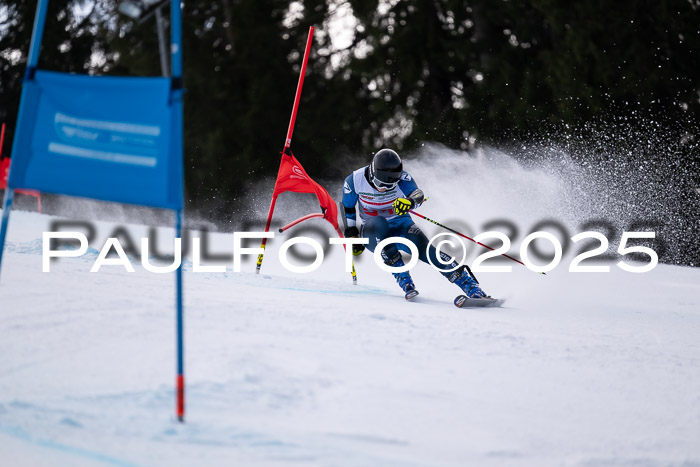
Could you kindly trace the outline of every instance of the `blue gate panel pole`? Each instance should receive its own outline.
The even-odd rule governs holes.
[[[45,22],[46,18],[48,4],[48,0],[39,0],[37,7],[33,29],[29,55],[28,58],[26,74],[25,76],[31,78],[31,76],[38,63]]]
[[[34,71],[38,63],[48,4],[48,0],[39,0],[36,11],[27,66],[25,73],[25,85],[33,79]],[[14,197],[14,189],[9,183],[9,175],[8,177],[8,185],[6,189],[3,201],[3,208],[2,221],[0,227],[0,270],[1,272],[2,260],[7,231],[9,224],[9,219]],[[13,154],[19,150],[18,145],[14,144],[18,139],[20,128],[16,128],[15,137],[13,142]],[[26,104],[25,89],[23,88],[22,98],[20,102],[20,110],[18,115],[21,115],[22,109]]]
[[[0,227],[0,273],[1,271],[2,259],[4,248],[6,235],[8,227],[9,221],[9,217],[14,195],[14,189],[8,186],[6,189],[3,202],[3,206],[2,221]]]
[[[173,178],[173,195],[179,197],[184,204],[183,139],[182,66],[182,25],[180,0],[172,0],[171,5],[171,115],[172,130],[171,135],[172,140],[171,149],[173,157],[169,158],[174,165],[170,173]],[[185,402],[184,363],[184,344],[182,263],[181,263],[176,272],[176,291],[177,373],[176,390],[177,396],[176,405],[177,417],[180,422],[184,421]],[[176,237],[182,238],[182,207],[175,212],[176,217],[175,222]]]
[[[185,394],[184,381],[184,337],[183,308],[183,298],[182,261],[176,271],[176,322],[177,344],[177,373],[176,390],[177,398],[176,405],[177,417],[180,422],[184,422],[185,403],[184,392]],[[178,210],[175,213],[175,234],[177,238],[182,238],[182,211]]]

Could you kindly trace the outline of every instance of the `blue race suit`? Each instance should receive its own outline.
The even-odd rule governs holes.
[[[393,210],[393,202],[398,198],[411,198],[417,201],[414,207],[418,207],[423,199],[423,195],[412,176],[404,171],[396,187],[383,193],[377,190],[369,180],[367,166],[353,172],[345,181],[343,191],[343,204],[348,226],[357,226],[357,217],[356,204],[360,208],[360,217],[363,222],[360,232],[361,236],[369,240],[367,247],[370,251],[374,252],[378,243],[387,238],[394,237],[403,237],[415,244],[419,253],[419,260],[428,263],[428,254],[433,265],[442,270],[457,268],[458,264],[447,254],[441,253],[442,260],[451,263],[443,266],[437,259],[437,251],[433,246],[429,246],[429,240],[415,223],[409,214],[400,216]],[[399,256],[399,251],[410,252],[409,248],[402,244],[390,244],[384,248],[381,254],[384,260],[389,263]],[[449,279],[452,273],[447,270],[441,273]]]

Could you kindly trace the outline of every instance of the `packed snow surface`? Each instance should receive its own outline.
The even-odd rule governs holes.
[[[408,304],[389,274],[378,269],[368,251],[357,259],[358,286],[345,271],[341,247],[332,246],[319,270],[303,275],[284,270],[277,256],[282,240],[297,235],[333,235],[327,225],[316,220],[277,237],[269,244],[261,275],[255,276],[254,257],[249,257],[238,274],[226,260],[227,272],[194,273],[191,252],[185,260],[185,367],[187,390],[186,424],[175,421],[175,275],[148,273],[134,256],[134,274],[119,266],[103,266],[98,273],[89,272],[106,239],[121,229],[137,247],[152,223],[163,223],[163,213],[135,212],[119,218],[120,205],[66,199],[59,210],[68,220],[109,219],[113,222],[94,221],[95,235],[84,257],[56,261],[42,274],[42,234],[63,218],[13,211],[0,282],[0,466],[371,466],[700,466],[700,269],[661,264],[649,273],[627,273],[609,261],[610,273],[571,273],[568,265],[583,248],[569,241],[561,264],[544,277],[510,261],[512,273],[478,273],[484,291],[507,300],[503,309],[456,309],[451,302],[460,291],[424,263],[411,270],[421,296]],[[525,167],[497,150],[479,151],[472,157],[429,144],[418,157],[404,164],[430,199],[419,211],[469,235],[499,229],[511,239],[514,256],[527,232],[549,230],[563,242],[584,230],[601,230],[610,240],[609,252],[616,252],[623,231],[657,229],[656,250],[684,254],[668,227],[681,225],[685,238],[698,237],[697,226],[685,228],[669,207],[678,201],[675,191],[651,189],[649,194],[617,188],[563,158],[540,166]],[[319,208],[311,195],[283,194],[274,219],[285,223]],[[264,181],[244,202],[254,220],[264,219],[273,185]],[[209,254],[232,254],[232,234],[209,234]],[[173,230],[161,227],[151,239],[160,253],[172,251]],[[418,218],[416,222],[430,237],[441,230]],[[342,182],[323,182],[336,198]],[[545,253],[553,251],[540,239],[532,245]],[[253,225],[231,225],[234,230],[262,230]],[[482,250],[471,244],[468,263]]]
[[[338,246],[317,271],[302,276],[283,270],[276,255],[281,241],[272,241],[263,264],[263,274],[255,276],[253,258],[244,263],[242,273],[194,273],[189,259],[186,263],[185,283],[187,415],[184,425],[174,419],[175,344],[174,275],[149,273],[134,258],[135,273],[127,273],[122,266],[105,266],[97,273],[89,273],[97,254],[93,249],[81,258],[57,260],[49,273],[41,273],[41,234],[52,220],[49,216],[13,211],[0,288],[0,466],[169,466],[214,465],[415,466],[513,465],[636,466],[700,465],[700,269],[660,265],[647,274],[628,273],[611,264],[611,273],[568,273],[569,257],[545,277],[515,264],[512,273],[483,273],[478,277],[487,293],[508,299],[503,309],[456,309],[451,303],[458,289],[422,263],[412,271],[421,296],[414,303],[406,303],[390,275],[377,269],[366,252],[357,264],[359,285],[353,287]],[[209,248],[218,253],[232,252],[232,235],[216,234]],[[114,225],[98,222],[99,236],[92,247],[99,249]],[[145,226],[129,225],[132,236],[142,237]]]

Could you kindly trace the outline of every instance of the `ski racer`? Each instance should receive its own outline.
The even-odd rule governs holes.
[[[429,241],[425,235],[413,221],[409,213],[413,209],[421,205],[424,200],[424,194],[409,173],[404,171],[401,159],[397,153],[390,149],[381,149],[374,156],[370,164],[356,170],[345,179],[342,202],[347,223],[345,238],[360,237],[369,239],[367,246],[372,253],[382,240],[392,237],[402,237],[416,244],[421,261],[428,263],[427,251],[433,265],[443,270],[442,274],[451,282],[459,286],[468,298],[478,299],[487,297],[467,266],[461,266],[449,255],[441,252],[441,258],[449,264],[443,264],[437,260],[437,250],[431,245],[428,249]],[[407,246],[400,244],[390,244],[383,249],[381,256],[389,267],[400,267],[404,266],[400,251],[410,252]],[[410,300],[417,296],[418,292],[408,271],[392,274],[404,292],[406,300]],[[365,245],[353,245],[353,255],[359,255],[365,250]],[[356,204],[363,224],[358,228]]]

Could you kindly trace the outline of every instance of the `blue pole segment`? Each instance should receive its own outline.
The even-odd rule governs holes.
[[[183,95],[182,71],[182,25],[181,0],[171,0],[171,86],[170,105],[172,130],[171,135],[171,160],[172,194],[176,197],[180,207],[176,211],[176,236],[182,239],[182,224],[184,197],[183,140],[184,130],[182,93]],[[180,422],[184,421],[185,400],[184,393],[184,341],[183,305],[182,262],[176,272],[176,279],[177,295],[176,299],[177,333],[177,417]]]
[[[172,195],[180,204],[181,210],[184,196],[184,169],[183,146],[184,129],[183,114],[183,95],[184,91],[182,77],[183,72],[182,55],[182,13],[180,0],[172,0],[171,5],[171,93],[171,116],[172,134],[171,159]]]
[[[35,16],[30,47],[25,75],[25,79],[32,79],[34,71],[38,63],[48,4],[48,0],[39,0]],[[8,187],[6,188],[3,203],[3,209],[2,220],[0,226],[0,270],[1,272],[2,259],[9,222],[9,218],[14,196],[14,190],[8,182]],[[20,109],[20,113],[24,102],[21,98]],[[13,155],[15,149],[13,146]],[[14,139],[17,140],[17,135]]]
[[[184,421],[185,404],[184,363],[184,337],[183,308],[183,291],[182,268],[182,260],[176,271],[176,318],[177,350],[177,365],[176,388],[176,415],[180,423]],[[182,210],[175,210],[176,217],[175,222],[176,238],[182,238]]]
[[[176,286],[177,330],[177,368],[178,374],[183,374],[184,370],[183,353],[183,299],[182,261],[176,271]],[[175,211],[176,219],[175,225],[176,235],[177,238],[182,238],[182,211]]]
[[[182,77],[182,71],[183,67],[182,62],[182,21],[181,4],[180,0],[172,0],[171,5],[171,76],[176,79]]]
[[[33,71],[37,66],[38,62],[43,34],[47,11],[48,4],[48,0],[39,0],[36,11],[27,66],[25,77],[30,78]]]
[[[1,273],[2,259],[5,243],[6,235],[9,223],[9,218],[14,196],[14,189],[7,186],[4,197],[3,206],[2,221],[0,227],[0,271]]]

